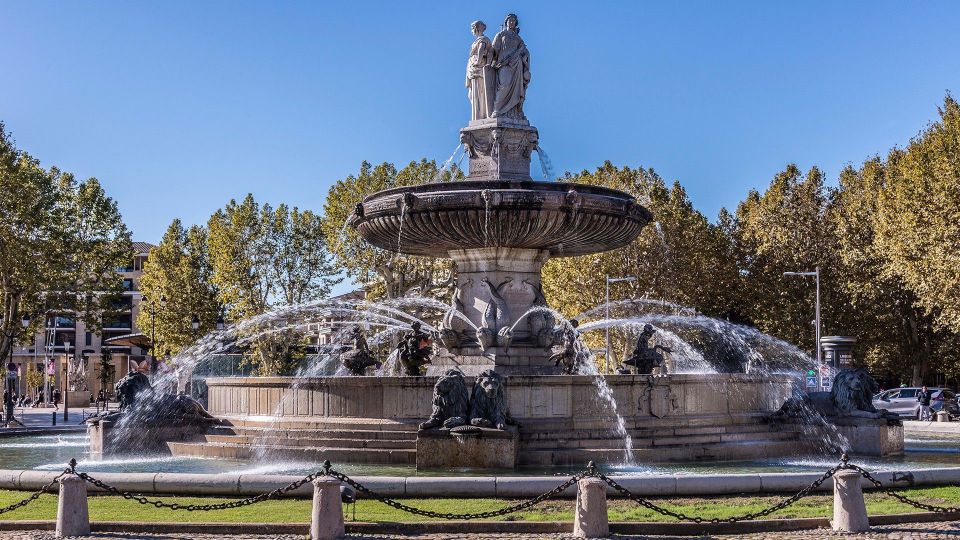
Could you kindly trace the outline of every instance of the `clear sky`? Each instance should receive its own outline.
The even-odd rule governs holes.
[[[63,2],[0,0],[0,28],[5,52],[0,73],[0,117],[23,150],[82,177],[97,176],[117,201],[137,240],[156,242],[173,217],[199,224],[231,198],[251,192],[260,200],[321,210],[326,191],[335,180],[357,171],[361,161],[404,163],[424,157],[444,161],[454,149],[470,111],[463,83],[472,19],[485,20],[490,38],[508,12],[516,12],[533,60],[525,110],[557,172],[592,169],[607,159],[618,165],[653,167],[669,181],[681,180],[696,206],[713,220],[721,206],[734,207],[752,187],[762,189],[787,162],[821,166],[833,182],[841,167],[905,143],[931,120],[948,89],[960,94],[960,2],[638,2],[496,2],[247,2],[243,1]]]

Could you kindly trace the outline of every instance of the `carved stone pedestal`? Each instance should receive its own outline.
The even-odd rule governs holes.
[[[460,133],[460,141],[464,144],[469,155],[469,180],[530,180],[530,166],[531,154],[538,144],[538,131],[525,120],[498,117],[471,121]]]
[[[899,456],[904,454],[903,423],[897,420],[875,419],[869,419],[854,417],[839,418],[831,417],[827,419],[837,431],[841,435],[849,442],[848,452],[853,455],[877,457]]]
[[[418,470],[454,468],[489,469],[515,469],[519,436],[516,427],[508,426],[505,430],[475,428],[475,433],[459,433],[446,429],[419,430],[417,434],[416,466]]]
[[[113,421],[102,420],[88,422],[89,450],[92,458],[99,459],[115,455],[148,454],[169,455],[171,452],[166,442],[193,442],[202,440],[208,427],[186,423],[175,425],[157,425],[135,424],[126,429],[119,428]]]

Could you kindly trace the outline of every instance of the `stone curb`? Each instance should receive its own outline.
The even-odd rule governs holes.
[[[426,477],[355,476],[354,480],[385,496],[406,497],[527,498],[549,491],[568,478],[563,476],[536,476],[516,477],[506,476]],[[750,493],[794,493],[810,485],[823,473],[753,473],[755,474],[700,475],[610,476],[619,483],[639,496],[715,495]],[[148,494],[240,496],[258,495],[290,484],[303,477],[283,475],[163,473],[124,473],[94,472],[93,476],[122,490]],[[895,488],[960,484],[960,467],[878,472],[873,475],[886,486]],[[32,491],[48,483],[61,471],[0,470],[0,489]],[[294,497],[312,497],[312,486],[304,485],[288,494]],[[832,481],[827,481],[817,489],[823,492],[832,491]],[[576,489],[571,486],[562,496],[573,497]],[[860,479],[863,489],[874,488],[866,479]],[[616,492],[608,488],[608,496],[615,496]],[[88,491],[99,491],[90,484]]]
[[[829,517],[811,518],[760,520],[731,523],[641,522],[610,522],[610,532],[616,534],[669,535],[741,534],[807,530],[830,527]],[[345,523],[347,533],[386,534],[508,533],[570,533],[573,527],[573,522],[450,521],[410,523],[374,523],[349,521]],[[163,522],[150,523],[134,522],[91,522],[92,531],[97,532],[218,534],[225,536],[245,534],[309,534],[310,523],[185,523]],[[960,519],[960,514],[909,513],[869,517],[871,526],[947,521]],[[0,521],[0,531],[37,530],[54,530],[54,520],[33,520],[29,521]]]

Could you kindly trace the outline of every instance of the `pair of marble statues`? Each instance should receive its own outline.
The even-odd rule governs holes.
[[[524,120],[525,116],[522,109],[526,88],[530,80],[530,56],[524,42],[519,35],[518,17],[510,13],[506,18],[502,27],[492,41],[483,34],[487,26],[481,21],[474,21],[471,25],[471,30],[476,38],[471,47],[466,70],[466,85],[468,98],[471,104],[471,120],[480,120],[499,117]]]

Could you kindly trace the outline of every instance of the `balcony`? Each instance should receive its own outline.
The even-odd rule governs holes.
[[[131,315],[127,314],[125,315],[120,315],[102,319],[102,326],[105,331],[114,330],[132,330],[132,319]]]
[[[74,329],[76,326],[76,321],[72,317],[60,316],[47,317],[46,324],[46,329]]]

